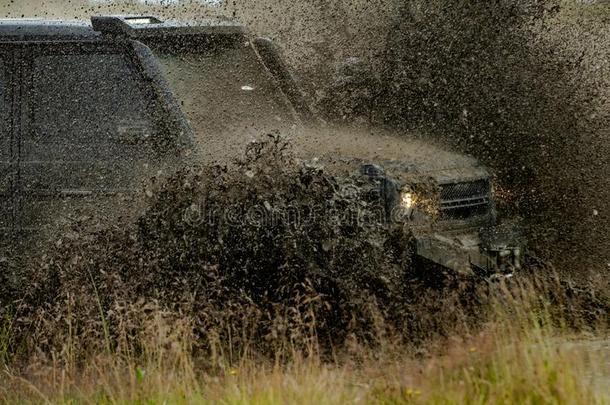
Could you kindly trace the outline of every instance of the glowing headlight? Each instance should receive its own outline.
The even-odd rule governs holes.
[[[409,192],[403,192],[401,196],[401,206],[406,209],[409,210],[413,209],[414,203],[414,198],[413,193]]]
[[[413,209],[415,205],[414,196],[412,192],[408,191],[403,191],[400,195],[400,199],[393,209],[391,214],[394,221],[399,222],[403,222],[408,221],[412,219]]]

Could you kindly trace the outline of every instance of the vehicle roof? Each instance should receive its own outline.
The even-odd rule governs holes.
[[[165,35],[222,34],[244,33],[246,29],[241,25],[230,21],[219,19],[213,19],[189,23],[173,21],[163,21],[147,16],[97,16],[92,18],[92,22],[78,21],[68,21],[37,19],[0,19],[0,41],[54,40],[71,39],[80,39],[84,40],[100,38],[104,34],[121,35],[135,39],[145,37]],[[131,24],[131,22],[140,19],[153,19],[153,23],[143,24]]]
[[[12,38],[21,39],[33,37],[53,37],[51,38],[64,37],[93,38],[100,36],[101,33],[94,31],[90,23],[73,21],[73,22],[37,19],[0,19],[0,39],[5,40]]]

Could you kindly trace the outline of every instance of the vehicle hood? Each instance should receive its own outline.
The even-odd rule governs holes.
[[[329,133],[321,134],[311,134],[305,137],[299,137],[296,143],[305,158],[320,161],[324,166],[351,171],[356,167],[363,164],[375,164],[384,168],[389,174],[401,178],[418,177],[432,178],[439,183],[455,182],[461,179],[468,179],[488,177],[488,171],[473,157],[451,151],[436,142],[425,140],[420,137],[404,134],[391,134],[385,131],[343,130],[334,130]]]

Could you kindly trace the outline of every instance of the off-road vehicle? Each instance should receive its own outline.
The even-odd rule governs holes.
[[[5,251],[14,250],[19,241],[52,234],[69,223],[95,212],[119,222],[127,216],[125,208],[139,206],[133,192],[141,181],[195,156],[212,160],[263,131],[289,132],[308,123],[316,125],[317,121],[281,57],[269,40],[251,37],[241,25],[222,20],[190,25],[163,21],[149,16],[92,17],[91,24],[44,21],[6,20],[0,22],[0,147],[0,226]],[[426,156],[416,148],[398,159],[371,161],[353,155],[365,192],[382,200],[389,216],[414,230],[416,255],[451,269],[485,272],[508,271],[519,267],[522,246],[513,235],[496,231],[490,174],[473,159],[428,146]]]

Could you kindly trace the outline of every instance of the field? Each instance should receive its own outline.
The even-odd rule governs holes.
[[[607,336],[601,330],[576,333],[550,324],[550,315],[519,310],[507,310],[506,303],[523,308],[524,296],[505,301],[495,311],[494,319],[478,330],[428,342],[424,346],[410,348],[395,342],[389,336],[380,336],[374,347],[363,347],[356,343],[329,358],[319,353],[314,343],[303,353],[301,347],[292,347],[289,341],[276,355],[276,360],[258,357],[253,351],[231,353],[231,345],[220,344],[211,365],[201,367],[200,360],[192,357],[188,325],[164,323],[162,315],[153,316],[142,343],[145,352],[137,355],[127,349],[100,353],[84,360],[71,357],[70,341],[66,341],[64,351],[45,364],[30,363],[21,373],[5,366],[0,378],[0,401],[4,403],[209,403],[246,404],[320,403],[327,404],[361,403],[399,404],[403,403],[474,404],[480,403],[577,404],[604,404],[610,402],[610,394],[607,389],[610,373]]]

